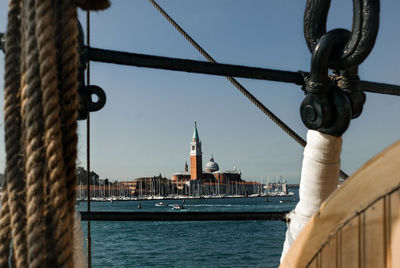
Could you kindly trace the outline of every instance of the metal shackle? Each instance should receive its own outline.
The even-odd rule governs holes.
[[[349,125],[351,117],[351,109],[349,100],[345,93],[338,87],[332,84],[328,76],[329,62],[331,58],[335,56],[335,52],[340,50],[346,43],[351,33],[343,29],[335,29],[322,36],[315,47],[312,55],[310,75],[305,78],[305,83],[307,94],[301,105],[300,110],[301,118],[304,124],[310,129],[312,129],[336,136],[342,135]]]
[[[378,32],[379,24],[380,2],[379,0],[353,0],[353,13],[352,28],[350,36],[346,41],[342,48],[337,52],[337,56],[330,61],[330,68],[337,69],[348,69],[357,66],[362,63],[369,54],[374,46]],[[311,53],[317,44],[319,39],[326,33],[326,24],[331,0],[307,0],[304,16],[304,34],[306,42]]]
[[[354,67],[346,70],[340,70],[338,75],[334,76],[333,81],[342,91],[346,93],[350,101],[352,114],[352,119],[359,117],[361,115],[366,98],[365,93],[360,90],[359,82],[360,80],[358,74],[358,67]]]

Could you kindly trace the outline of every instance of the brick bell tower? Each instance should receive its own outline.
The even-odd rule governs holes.
[[[195,126],[193,135],[192,140],[190,144],[190,166],[191,180],[200,179],[201,179],[202,175],[202,157],[201,144],[198,133],[197,129],[197,125],[195,121]]]

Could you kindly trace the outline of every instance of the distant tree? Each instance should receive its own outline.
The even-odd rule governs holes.
[[[91,183],[92,185],[95,184],[100,184],[99,175],[93,171],[90,172]]]
[[[77,167],[77,184],[87,185],[87,171],[82,167]]]
[[[88,173],[86,169],[82,167],[77,167],[77,184],[87,185],[87,183]],[[99,176],[96,172],[92,171],[90,173],[90,181],[91,185],[98,184],[99,184],[100,181]]]

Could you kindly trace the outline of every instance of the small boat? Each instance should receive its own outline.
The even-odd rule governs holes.
[[[181,210],[186,208],[181,204],[174,204],[172,207],[172,209],[177,210]]]
[[[155,206],[160,207],[165,207],[170,206],[166,203],[162,202],[159,202],[155,204]]]
[[[141,209],[142,208],[142,204],[140,202],[138,205],[138,209]]]
[[[280,200],[280,203],[288,203],[292,202],[292,200],[284,199],[285,200]]]

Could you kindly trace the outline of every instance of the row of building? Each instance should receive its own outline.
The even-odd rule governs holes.
[[[135,196],[151,195],[156,196],[181,195],[249,195],[256,193],[262,193],[263,187],[260,183],[252,182],[247,182],[241,179],[241,172],[234,167],[233,170],[220,170],[218,163],[215,161],[213,155],[203,170],[202,148],[202,144],[199,136],[196,122],[195,122],[193,134],[190,144],[190,172],[186,161],[183,171],[172,174],[171,180],[161,176],[145,177],[135,179],[131,181],[127,181],[121,182],[116,185],[102,186],[93,187],[94,195],[102,193],[106,196],[116,192]],[[83,191],[87,190],[84,187]]]

